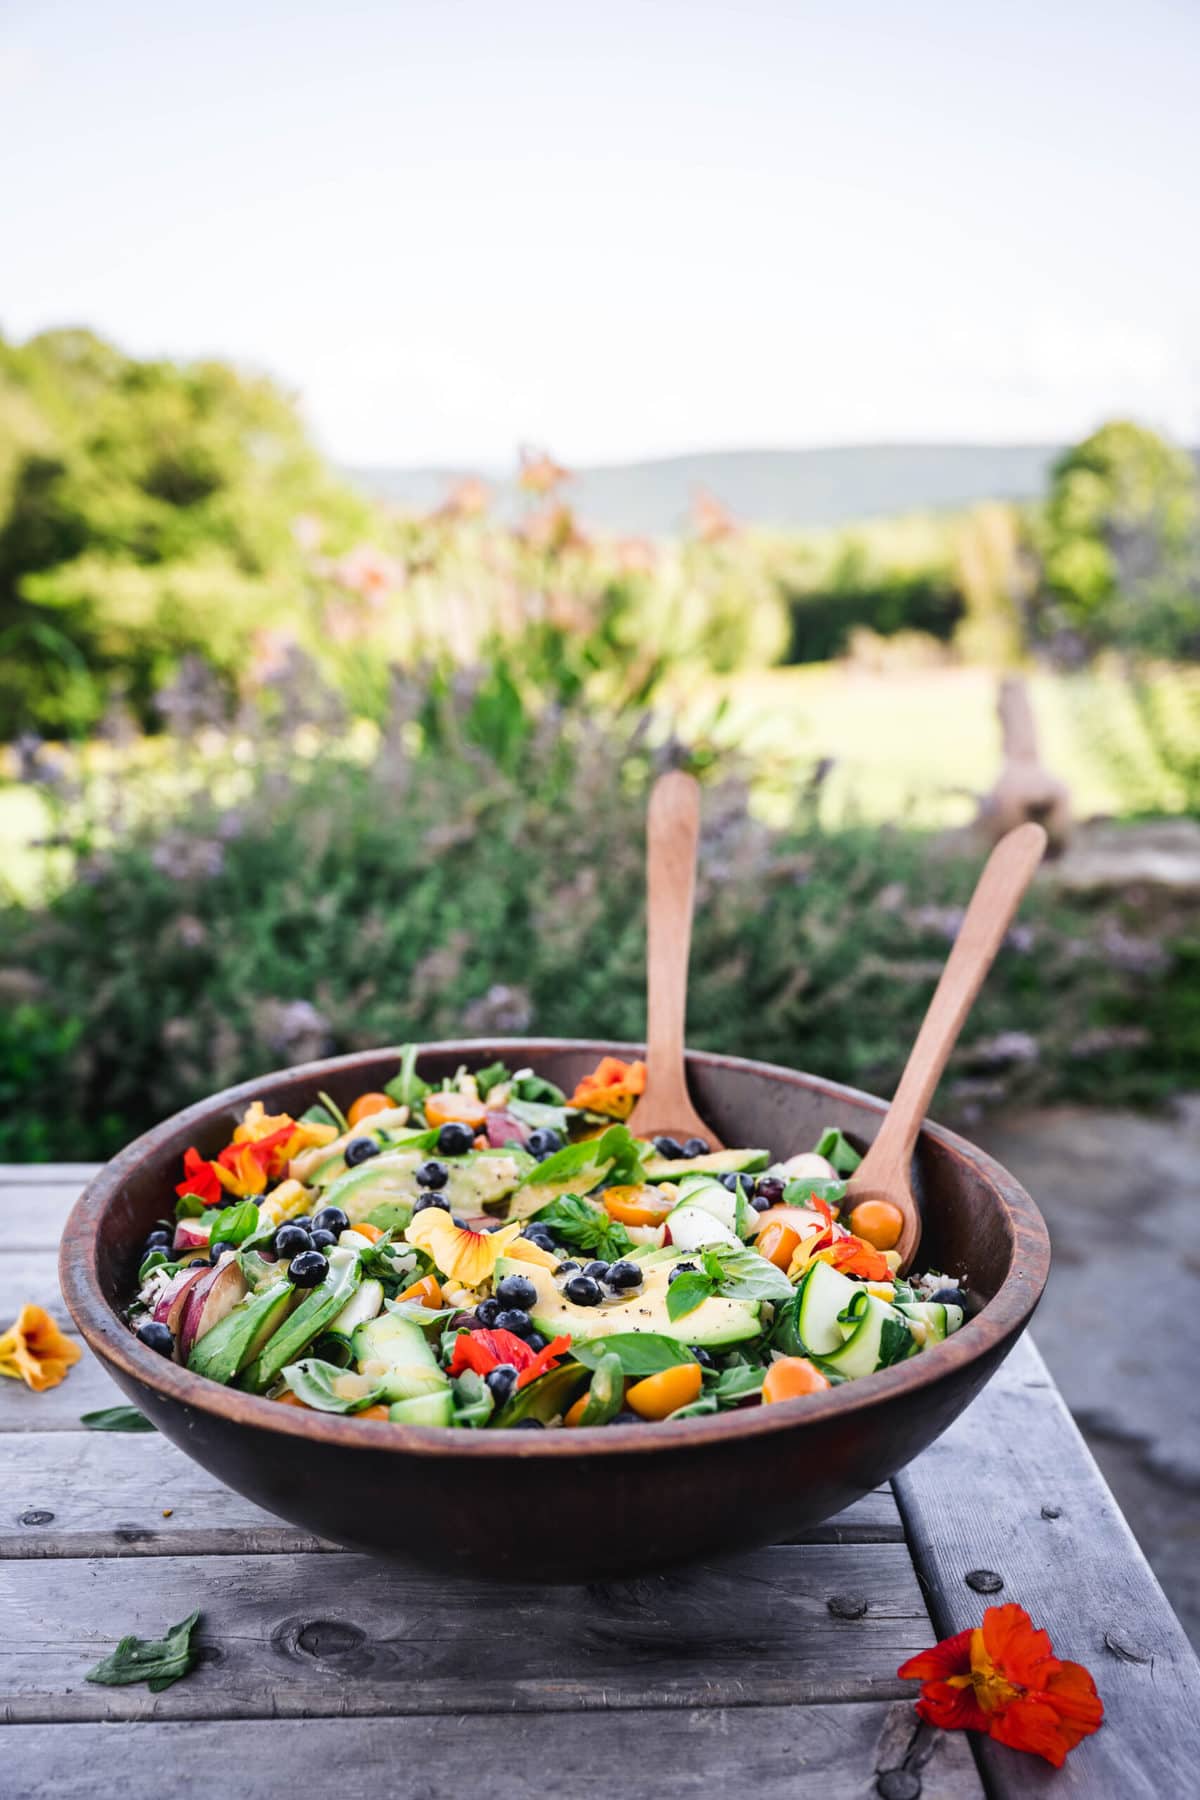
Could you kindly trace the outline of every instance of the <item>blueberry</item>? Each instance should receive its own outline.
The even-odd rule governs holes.
[[[479,1325],[485,1328],[490,1328],[494,1326],[498,1315],[501,1309],[499,1301],[495,1298],[489,1298],[480,1302],[476,1308],[476,1318]]]
[[[515,1422],[510,1429],[545,1429],[543,1421],[533,1418],[525,1418]]]
[[[446,1122],[440,1129],[437,1140],[437,1149],[440,1155],[449,1156],[460,1156],[470,1152],[474,1144],[474,1132],[466,1124],[456,1121]]]
[[[310,1240],[312,1249],[324,1252],[337,1245],[337,1237],[333,1231],[326,1229],[314,1229],[310,1235]]]
[[[168,1249],[172,1241],[171,1235],[166,1229],[154,1229],[147,1237],[145,1241],[144,1252],[148,1253],[155,1249]]]
[[[615,1424],[638,1424],[643,1422],[639,1415],[629,1410],[623,1410],[614,1416],[610,1423]]]
[[[273,1246],[278,1255],[285,1257],[297,1256],[312,1248],[309,1232],[297,1222],[293,1221],[280,1226],[274,1235]]]
[[[231,1252],[237,1250],[237,1245],[228,1240],[219,1240],[210,1244],[209,1249],[210,1258],[215,1262],[222,1255],[227,1252]]]
[[[343,1231],[349,1229],[350,1223],[347,1215],[341,1208],[334,1206],[325,1206],[313,1216],[313,1226],[315,1230],[330,1232],[335,1238]]]
[[[761,1195],[757,1194],[750,1198],[749,1204],[754,1211],[761,1213],[769,1210],[773,1202]]]
[[[456,1214],[452,1214],[452,1223],[461,1230],[466,1230],[470,1229],[466,1219],[461,1216]]]
[[[450,1202],[442,1194],[426,1192],[415,1200],[412,1210],[414,1215],[419,1212],[430,1207],[436,1207],[450,1213]]]
[[[781,1203],[784,1199],[786,1183],[782,1179],[772,1176],[762,1176],[755,1182],[755,1199],[765,1201],[768,1205]],[[765,1210],[760,1206],[757,1210]]]
[[[573,1304],[587,1307],[598,1305],[602,1298],[602,1292],[598,1282],[591,1276],[585,1273],[579,1273],[570,1276],[565,1285],[564,1290],[565,1297]]]
[[[306,1230],[310,1229],[312,1225],[312,1215],[302,1215],[294,1218],[289,1222],[298,1226]]]
[[[608,1286],[619,1291],[640,1287],[643,1281],[643,1270],[639,1264],[631,1260],[620,1260],[610,1265],[605,1279]]]
[[[539,1162],[563,1149],[563,1139],[558,1130],[548,1127],[534,1129],[528,1136],[526,1148]]]
[[[686,1140],[682,1147],[683,1158],[690,1159],[709,1154],[710,1146],[705,1139],[696,1136]]]
[[[674,1282],[677,1278],[686,1273],[696,1272],[697,1264],[684,1262],[678,1265],[671,1270],[668,1276],[668,1285]]]
[[[535,1283],[520,1273],[503,1277],[495,1288],[495,1296],[503,1308],[515,1308],[528,1312],[537,1299],[537,1289]]]
[[[580,1266],[577,1260],[567,1259],[558,1264],[554,1272],[556,1276],[563,1277],[575,1271],[579,1270]]]
[[[161,1354],[168,1356],[172,1355],[174,1348],[174,1337],[165,1323],[148,1320],[137,1327],[136,1335],[141,1342]]]
[[[688,1346],[696,1360],[703,1368],[714,1369],[716,1365],[715,1360],[708,1350],[700,1346]]]
[[[497,1405],[502,1405],[508,1398],[515,1386],[518,1372],[513,1364],[501,1363],[490,1370],[484,1378],[486,1385],[491,1392]]]
[[[748,1195],[753,1193],[755,1184],[752,1176],[744,1173],[727,1173],[720,1176],[721,1183],[731,1192],[736,1193],[739,1187]]]
[[[374,1139],[361,1137],[352,1139],[347,1145],[344,1152],[344,1160],[347,1168],[353,1168],[380,1154],[380,1146]]]
[[[682,1145],[675,1138],[668,1136],[660,1136],[653,1140],[654,1148],[662,1158],[669,1160],[677,1160],[682,1158],[685,1153]]]
[[[436,1190],[446,1187],[450,1172],[445,1165],[435,1160],[427,1160],[415,1170],[415,1178],[418,1185],[424,1188]]]
[[[583,1273],[594,1278],[599,1281],[607,1277],[611,1265],[603,1259],[595,1259],[584,1265]]]
[[[499,1311],[494,1322],[496,1329],[508,1331],[522,1339],[526,1339],[533,1333],[534,1327],[528,1311],[518,1308],[510,1308]]]
[[[547,1227],[539,1225],[526,1225],[520,1235],[541,1249],[553,1252],[556,1247],[554,1239],[550,1231]]]
[[[931,1297],[933,1303],[955,1305],[965,1310],[967,1305],[966,1298],[961,1289],[956,1286],[949,1285],[937,1289]]]
[[[539,1352],[546,1347],[547,1340],[539,1333],[535,1330],[527,1335],[525,1342],[532,1351]]]
[[[294,1285],[300,1288],[311,1288],[320,1284],[327,1277],[329,1265],[326,1256],[317,1249],[308,1249],[292,1259],[289,1268],[289,1278]]]

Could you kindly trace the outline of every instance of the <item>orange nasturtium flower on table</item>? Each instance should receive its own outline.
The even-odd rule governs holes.
[[[1026,1611],[1015,1603],[986,1608],[980,1627],[963,1631],[908,1660],[898,1671],[899,1678],[922,1680],[916,1711],[927,1723],[947,1729],[968,1729],[983,1732],[1006,1746],[1040,1755],[1059,1768],[1069,1751],[1100,1727],[1104,1709],[1091,1674],[1080,1664],[1055,1658],[1047,1631],[1034,1628]]]
[[[39,1306],[26,1304],[10,1328],[0,1335],[0,1375],[24,1380],[31,1389],[39,1392],[58,1385],[64,1379],[68,1369],[81,1359],[82,1352],[79,1346],[65,1336],[53,1318]]]
[[[621,1120],[628,1118],[636,1099],[644,1092],[646,1083],[646,1065],[640,1060],[629,1063],[606,1055],[593,1072],[580,1080],[570,1100],[571,1105]]]

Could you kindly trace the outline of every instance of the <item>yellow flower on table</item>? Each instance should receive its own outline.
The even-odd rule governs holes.
[[[42,1391],[58,1385],[64,1378],[69,1368],[82,1358],[81,1348],[63,1333],[54,1319],[40,1306],[26,1304],[11,1327],[0,1336],[0,1375],[23,1380],[33,1391]]]

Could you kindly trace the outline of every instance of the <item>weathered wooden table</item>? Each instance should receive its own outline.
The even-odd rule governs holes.
[[[9,1380],[0,1387],[0,1798],[194,1796],[239,1800],[303,1791],[318,1798],[476,1795],[517,1800],[544,1788],[579,1800],[739,1793],[763,1800],[1067,1795],[1112,1800],[1200,1793],[1200,1667],[1031,1343],[1025,1341],[967,1414],[906,1472],[803,1540],[668,1575],[586,1588],[506,1590],[426,1579],[310,1539],[229,1492],[158,1435],[86,1432],[79,1415],[123,1399],[89,1355],[59,1388],[38,1396]],[[920,1727],[898,1664],[936,1638],[977,1622],[996,1581],[1049,1629],[1058,1652],[1092,1668],[1108,1711],[1103,1730],[1071,1755],[1063,1772],[975,1737]],[[74,1166],[0,1170],[0,1329],[30,1300],[65,1318],[54,1271],[57,1236],[89,1169]],[[200,1607],[202,1666],[164,1693],[87,1685],[83,1674],[128,1631],[151,1637]],[[503,1530],[480,1491],[480,1529]],[[561,1529],[547,1495],[547,1530]]]

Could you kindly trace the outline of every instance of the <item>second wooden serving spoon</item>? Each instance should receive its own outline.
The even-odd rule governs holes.
[[[1029,822],[1008,833],[993,850],[981,874],[887,1114],[861,1165],[850,1178],[842,1215],[854,1230],[854,1211],[867,1200],[889,1202],[902,1214],[903,1224],[896,1246],[902,1272],[911,1265],[921,1238],[921,1219],[911,1185],[911,1160],[922,1122],[951,1052],[1011,922],[1043,856],[1048,836],[1041,826]]]
[[[700,820],[700,790],[695,779],[680,770],[660,776],[651,793],[647,824],[647,1077],[645,1090],[626,1123],[638,1138],[671,1137],[682,1145],[692,1138],[704,1139],[710,1151],[725,1148],[691,1103],[686,1080],[684,1045],[687,983]]]

